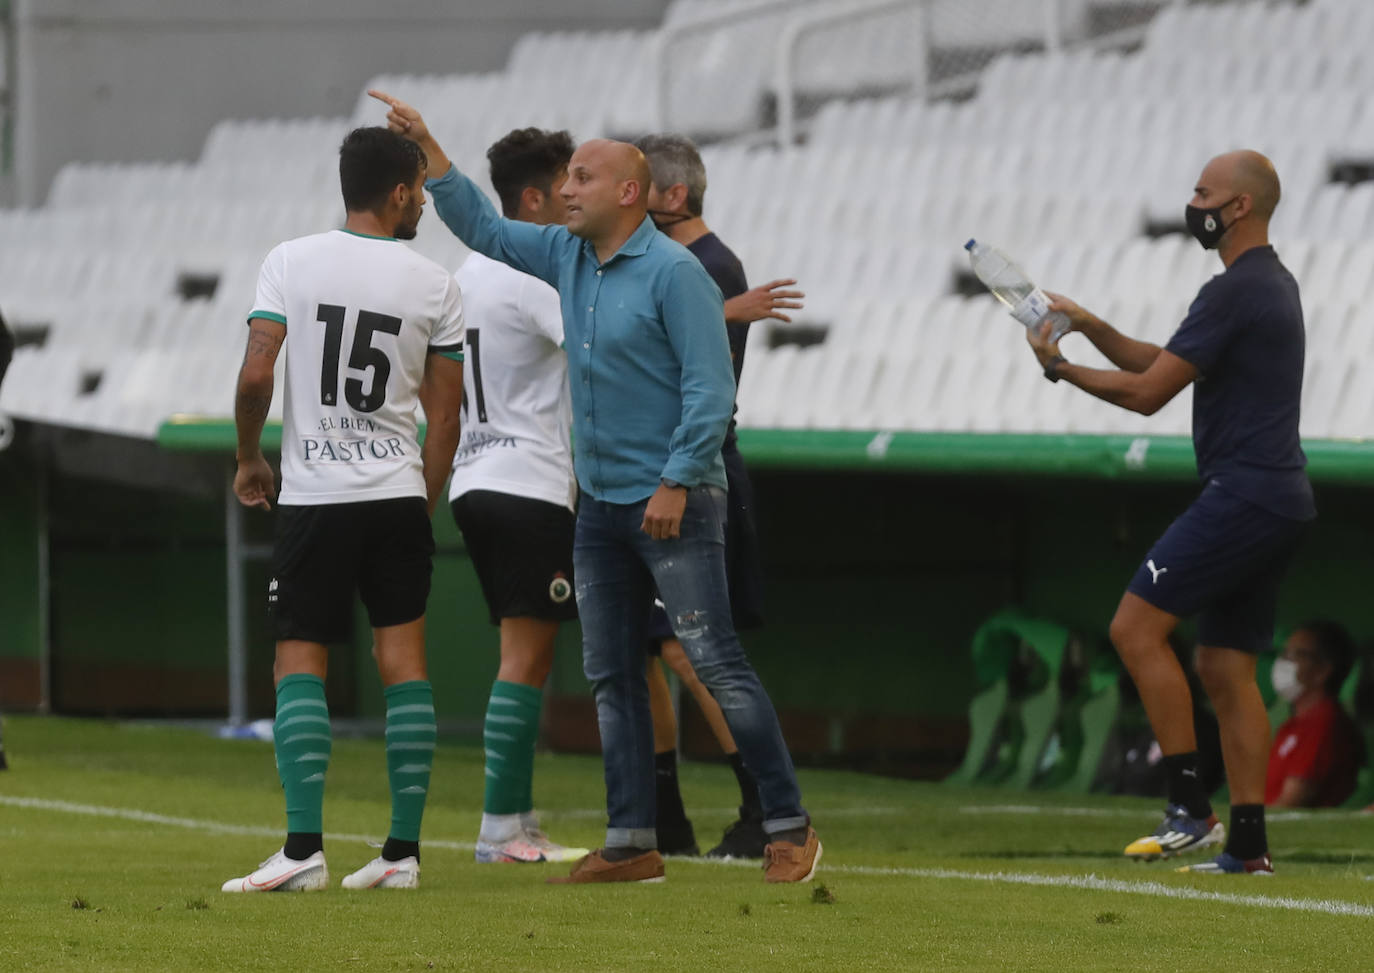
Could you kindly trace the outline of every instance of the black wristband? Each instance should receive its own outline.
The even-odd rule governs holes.
[[[1057,382],[1061,379],[1057,373],[1058,365],[1067,364],[1067,360],[1061,355],[1055,355],[1045,364],[1043,372],[1045,378],[1052,382]]]

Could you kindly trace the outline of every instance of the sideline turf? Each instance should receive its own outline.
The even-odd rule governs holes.
[[[277,829],[283,816],[268,743],[217,740],[190,730],[47,718],[8,718],[3,733],[13,769],[0,773],[0,970],[1045,970],[1359,970],[1374,966],[1374,919],[1111,891],[1004,884],[935,873],[1083,877],[1179,890],[1350,903],[1374,913],[1374,820],[1346,814],[1312,814],[1275,821],[1269,828],[1279,874],[1273,878],[1194,878],[1121,859],[1120,847],[1154,825],[1159,802],[952,788],[834,772],[802,772],[803,788],[827,849],[817,881],[805,886],[766,886],[757,868],[671,860],[663,886],[547,887],[541,879],[567,866],[477,866],[464,847],[474,839],[483,796],[480,749],[441,745],[436,755],[420,891],[344,893],[336,882],[377,853],[359,840],[326,839],[333,889],[312,895],[225,896],[217,887],[275,851],[280,838],[204,830],[5,804],[21,798],[145,811],[191,821]],[[326,832],[382,837],[389,817],[382,742],[336,740],[326,797]],[[599,760],[540,755],[535,794],[550,832],[560,841],[596,844],[604,824]],[[726,765],[687,764],[682,787],[700,839],[709,843],[729,820],[735,782]],[[885,868],[919,870],[919,875],[879,874]]]

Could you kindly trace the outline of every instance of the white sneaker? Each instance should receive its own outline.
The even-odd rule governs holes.
[[[552,841],[541,829],[537,828],[526,828],[524,835],[525,840],[531,845],[539,849],[546,862],[571,862],[576,861],[590,854],[590,849],[569,847],[560,845]]]
[[[409,856],[398,861],[389,861],[379,856],[342,880],[342,887],[346,889],[393,888],[419,888],[419,865],[416,857]]]
[[[542,849],[531,842],[522,831],[507,841],[495,842],[484,841],[480,837],[476,844],[474,856],[477,863],[534,863],[548,860]]]
[[[222,892],[310,891],[323,890],[328,884],[328,872],[323,852],[316,852],[306,859],[299,861],[285,857],[284,850],[279,850],[248,876],[229,880],[222,885]]]

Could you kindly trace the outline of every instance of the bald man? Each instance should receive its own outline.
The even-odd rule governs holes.
[[[1257,655],[1271,648],[1278,588],[1307,525],[1317,515],[1298,434],[1305,336],[1298,285],[1268,243],[1268,224],[1280,197],[1279,179],[1268,158],[1244,150],[1216,157],[1205,166],[1186,211],[1187,228],[1205,249],[1216,249],[1226,270],[1202,287],[1183,321],[1165,348],[1131,339],[1065,297],[1052,302],[1118,369],[1093,369],[1067,362],[1045,328],[1027,336],[1048,380],[1066,382],[1112,404],[1150,416],[1194,381],[1193,440],[1203,492],[1152,547],[1125,592],[1110,627],[1111,639],[1135,682],[1163,754],[1168,778],[1168,806],[1159,829],[1127,846],[1125,855],[1140,859],[1165,858],[1219,844],[1226,846],[1214,860],[1179,870],[1218,874],[1272,874],[1263,810],[1270,726],[1254,675]],[[1229,836],[1214,813],[1200,781],[1188,682],[1166,639],[1183,617],[1198,615],[1196,669],[1217,714],[1231,799]]]
[[[594,139],[575,149],[560,194],[568,207],[566,227],[503,220],[479,188],[455,169],[414,108],[381,92],[371,93],[389,106],[388,126],[419,143],[438,178],[426,181],[441,220],[472,249],[547,281],[560,293],[573,411],[574,466],[581,492],[574,541],[575,588],[583,632],[584,671],[594,690],[603,750],[609,822],[604,846],[582,859],[562,882],[661,881],[664,861],[657,850],[653,734],[645,673],[648,609],[655,583],[676,636],[700,679],[717,699],[746,764],[758,780],[768,842],[764,877],[771,882],[806,881],[813,875],[822,850],[807,814],[773,706],[741,648],[732,623],[725,568],[726,479],[721,450],[732,411],[735,386],[720,290],[690,251],[658,231],[646,211],[651,172],[641,151],[626,143]]]

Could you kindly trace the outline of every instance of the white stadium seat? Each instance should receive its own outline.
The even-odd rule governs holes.
[[[757,427],[1076,432],[1187,432],[1186,395],[1147,421],[1041,381],[1014,321],[992,300],[954,295],[967,264],[959,247],[972,235],[1007,249],[1042,285],[1065,292],[1147,340],[1166,341],[1199,286],[1221,266],[1182,232],[1146,238],[1147,225],[1176,230],[1198,173],[1211,154],[1248,144],[1273,156],[1285,186],[1273,233],[1279,252],[1302,284],[1310,324],[1306,435],[1363,435],[1374,397],[1356,375],[1374,355],[1374,183],[1332,184],[1333,165],[1374,162],[1373,4],[1360,0],[1312,0],[1307,4],[1228,3],[1163,5],[1137,52],[1000,53],[982,72],[974,98],[932,102],[901,94],[916,48],[900,14],[874,18],[809,35],[797,63],[802,93],[842,95],[816,112],[803,145],[778,150],[751,140],[707,145],[707,220],[742,258],[752,283],[795,275],[808,298],[797,322],[827,328],[821,346],[767,348],[772,325],[756,324],[740,393],[740,423]],[[349,118],[228,119],[212,127],[196,162],[65,165],[40,210],[0,211],[0,292],[6,309],[49,324],[46,343],[19,349],[0,406],[20,417],[146,436],[172,411],[227,412],[244,323],[263,256],[280,239],[341,225],[336,148],[352,125],[382,123],[385,110],[363,88]],[[417,103],[457,164],[486,187],[485,147],[515,126],[567,127],[577,139],[602,134],[635,136],[656,126],[657,31],[536,32],[518,41],[504,71],[478,75],[383,75],[368,82]],[[774,80],[771,57],[756,54],[791,16],[828,6],[807,0],[792,11],[698,34],[670,51],[670,121],[686,131],[729,135],[761,128]],[[938,0],[929,18],[936,42],[1012,49],[1044,29],[1035,4],[1004,4],[1005,18],[970,18],[959,0]],[[415,248],[453,270],[468,252],[430,212],[421,225]],[[751,0],[673,0],[663,24],[684,24]],[[218,280],[213,297],[187,301],[179,291],[189,274]],[[1091,5],[1075,0],[1064,7],[1067,28],[1082,27]],[[1075,360],[1097,361],[1082,338],[1070,337]]]

